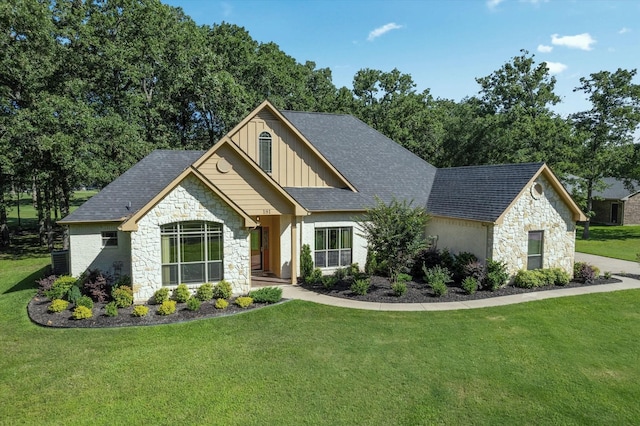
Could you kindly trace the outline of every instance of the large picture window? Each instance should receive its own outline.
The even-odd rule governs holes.
[[[530,270],[535,269],[539,269],[543,267],[543,243],[544,231],[530,231],[528,234],[528,254],[527,269]]]
[[[352,227],[335,228],[316,228],[315,233],[315,266],[320,268],[349,266],[352,262]]]
[[[259,166],[267,173],[272,173],[272,139],[271,135],[267,132],[262,132],[259,136],[258,145],[259,151],[258,155],[259,161]]]
[[[219,281],[223,279],[223,248],[222,225],[217,223],[196,221],[169,224],[161,227],[162,285],[177,285],[181,283],[189,284]]]

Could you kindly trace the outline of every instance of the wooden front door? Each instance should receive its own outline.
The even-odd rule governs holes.
[[[263,269],[262,256],[262,227],[257,227],[251,231],[250,241],[251,249],[251,271],[259,271]]]

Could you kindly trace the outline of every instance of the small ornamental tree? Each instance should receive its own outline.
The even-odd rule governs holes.
[[[314,264],[311,256],[311,252],[309,244],[303,244],[300,255],[300,274],[303,281],[312,274],[314,268]]]
[[[407,272],[417,254],[428,245],[425,236],[425,230],[429,217],[424,208],[411,206],[412,202],[392,200],[388,205],[376,197],[376,206],[368,210],[358,222],[363,231],[362,235],[367,241],[370,250],[374,252],[378,262],[386,262],[386,270],[394,283],[399,273]]]

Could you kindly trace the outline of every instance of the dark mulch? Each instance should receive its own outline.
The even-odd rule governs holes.
[[[40,296],[35,296],[29,303],[27,308],[29,317],[34,323],[45,326],[64,328],[99,328],[112,327],[143,326],[174,323],[217,317],[233,315],[269,306],[269,304],[255,303],[246,308],[240,308],[231,301],[228,307],[222,310],[214,308],[215,301],[202,302],[200,310],[192,311],[186,309],[186,303],[178,303],[175,314],[163,316],[156,313],[158,305],[148,305],[149,309],[148,315],[144,317],[132,317],[133,306],[119,309],[119,314],[115,317],[105,316],[104,303],[94,303],[93,317],[89,319],[77,320],[72,319],[72,310],[68,310],[58,313],[50,313],[47,309],[50,303],[47,298]],[[280,303],[287,301],[283,299]]]
[[[312,291],[330,296],[361,301],[385,303],[424,303],[457,302],[482,299],[494,297],[566,288],[622,282],[616,278],[600,278],[589,284],[572,281],[566,286],[547,286],[530,289],[519,288],[509,285],[492,292],[482,290],[470,295],[465,293],[460,286],[450,285],[447,295],[436,297],[430,287],[425,282],[407,282],[407,292],[398,298],[393,293],[389,279],[385,277],[373,276],[371,280],[371,285],[369,291],[366,295],[357,295],[350,291],[351,281],[347,280],[340,281],[330,290],[325,289],[321,284],[300,284],[305,288]]]

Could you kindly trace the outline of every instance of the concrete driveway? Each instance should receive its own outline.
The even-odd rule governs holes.
[[[610,258],[594,255],[576,252],[575,257],[575,262],[586,262],[598,267],[602,275],[605,272],[610,272],[614,274],[619,273],[635,274],[640,275],[640,264],[636,262],[633,262]]]

